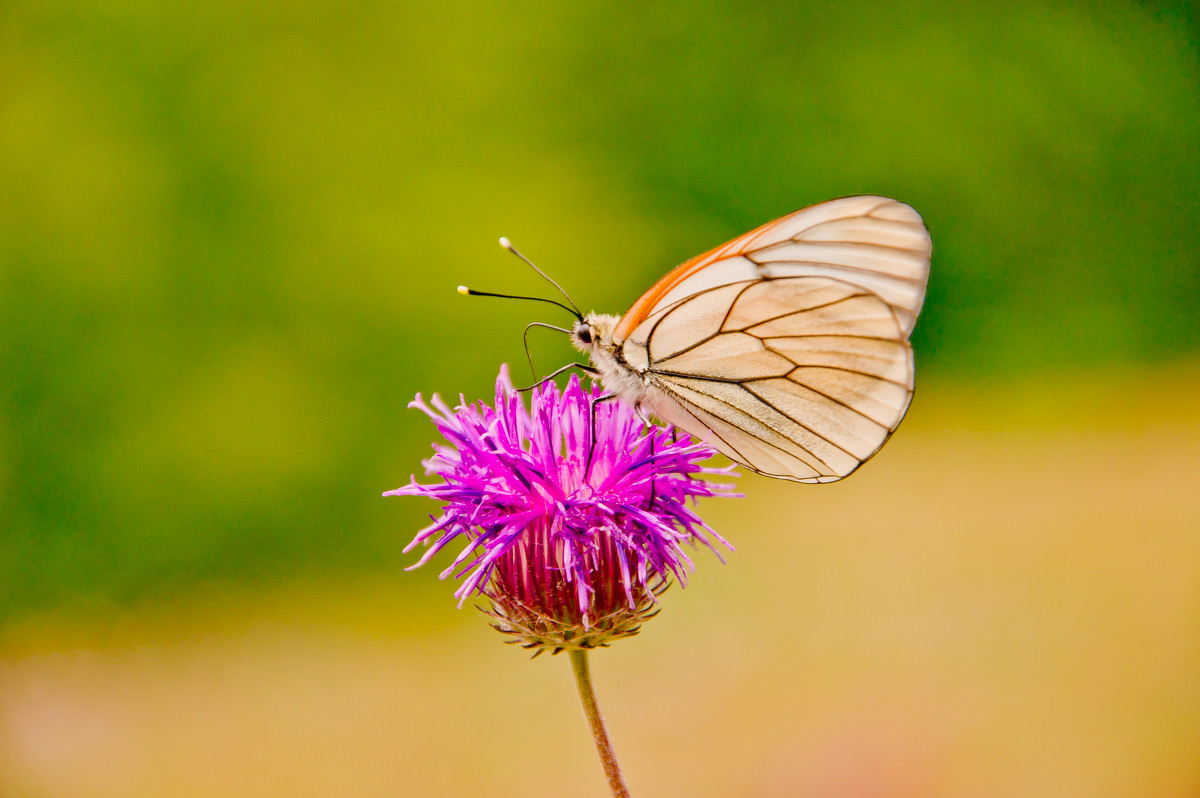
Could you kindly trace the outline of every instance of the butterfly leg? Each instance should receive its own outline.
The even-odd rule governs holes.
[[[646,415],[640,402],[634,405],[635,412],[644,425],[643,434],[650,436],[650,457],[653,458],[655,454],[653,431],[654,427]],[[652,510],[656,499],[656,477],[652,477],[650,496],[648,505],[648,509]]]
[[[523,337],[525,353],[531,369],[531,373],[536,376],[536,370],[533,364],[531,352],[529,345],[529,332],[533,327],[545,328],[570,335],[571,331],[567,329],[539,322],[532,322],[526,326]]]
[[[590,441],[588,455],[585,466],[584,480],[586,480],[590,474],[590,467],[593,457],[596,445],[596,408],[601,403],[616,398],[617,394],[609,392],[591,400],[590,405],[590,416],[589,435]]]
[[[594,377],[598,374],[597,370],[586,364],[574,363],[566,365],[547,376],[529,386],[516,389],[519,392],[525,392],[538,387],[544,384],[565,371],[575,368],[588,375]]]

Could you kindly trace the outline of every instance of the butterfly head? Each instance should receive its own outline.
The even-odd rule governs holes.
[[[590,355],[601,349],[613,349],[612,332],[618,320],[616,316],[591,313],[578,320],[571,330],[570,335],[573,345],[580,351]]]
[[[571,332],[572,338],[576,346],[582,349],[590,349],[594,341],[597,336],[592,326],[585,320],[581,319],[574,326]]]
[[[586,354],[606,390],[613,392],[634,403],[641,400],[644,388],[639,377],[624,360],[621,351],[621,343],[614,340],[613,332],[620,320],[618,316],[592,313],[586,315],[574,325],[570,332],[571,341],[578,350]]]

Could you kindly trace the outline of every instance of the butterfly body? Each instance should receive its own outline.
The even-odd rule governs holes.
[[[590,313],[577,323],[571,333],[572,342],[576,348],[587,355],[600,375],[602,383],[611,391],[629,400],[634,400],[647,386],[645,379],[647,365],[637,361],[631,366],[624,349],[624,341],[615,340],[613,333],[621,318],[615,315]]]
[[[576,348],[588,356],[606,390],[632,405],[646,407],[662,418],[658,408],[669,406],[671,399],[656,383],[655,374],[650,370],[645,348],[614,338],[614,331],[621,318],[615,315],[590,313],[572,329],[571,338]]]
[[[843,478],[876,453],[903,418],[913,393],[913,354],[908,339],[923,301],[932,243],[920,216],[906,205],[884,197],[864,196],[835,200],[792,213],[680,265],[657,282],[622,316],[588,314],[571,330],[572,343],[589,357],[606,390],[707,442],[732,459],[767,476],[803,482],[828,482]]]

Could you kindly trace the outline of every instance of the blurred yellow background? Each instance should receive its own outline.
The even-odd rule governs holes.
[[[506,234],[588,309],[618,313],[668,267],[790,210],[837,196],[869,192],[897,196],[924,214],[936,246],[927,306],[915,334],[919,388],[907,421],[881,454],[846,483],[808,487],[744,476],[745,500],[709,500],[700,512],[737,547],[724,567],[703,553],[688,590],[672,589],[643,635],[592,656],[597,688],[633,794],[671,796],[1200,796],[1200,212],[1200,24],[1189,3],[861,3],[640,3],[636,8],[543,4],[33,2],[9,0],[0,12],[0,797],[606,795],[564,659],[525,661],[434,578],[445,558],[411,574],[401,550],[434,506],[378,496],[420,470],[433,428],[406,404],[417,391],[486,398],[501,361],[524,373],[521,330],[528,321],[564,322],[553,307],[457,297],[454,286],[547,295],[546,287],[494,242]],[[535,363],[547,372],[572,354],[554,335],[533,335]]]

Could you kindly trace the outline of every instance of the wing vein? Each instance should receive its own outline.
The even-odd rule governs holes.
[[[778,412],[785,417],[790,419],[798,425],[805,429],[839,449],[846,451],[841,447],[825,438],[802,424],[797,422],[785,413],[783,413],[768,402],[764,400],[752,391],[749,391],[743,383],[735,381],[715,380],[707,380],[715,382],[726,382],[738,385],[765,404]],[[788,457],[805,462],[800,458],[774,443],[748,429],[741,427],[736,427],[742,432],[783,454]],[[749,412],[714,395],[698,389],[693,388],[691,389],[724,406],[732,409],[742,414],[753,417]],[[788,438],[793,443],[801,450],[810,456],[827,469],[831,475],[836,475],[838,471],[812,451],[798,442]],[[681,402],[687,403],[687,398],[673,391],[669,391]],[[688,375],[687,378],[698,381],[703,381],[708,378],[699,377]],[[846,452],[857,461],[859,458],[849,452]],[[777,430],[774,430],[783,437],[787,439],[787,436]],[[770,428],[770,426],[763,421],[763,426]],[[666,386],[670,383],[664,383]]]
[[[719,332],[738,332],[787,317],[822,309],[859,297],[876,295],[865,292],[845,296],[822,304],[791,311],[767,318],[757,319],[751,324],[737,330],[726,330],[722,327]],[[764,282],[769,282],[776,279],[797,279],[795,278],[764,278]],[[732,305],[726,315],[726,323],[733,310]]]
[[[849,333],[818,332],[820,333],[795,334],[766,336],[755,336],[763,341],[794,338],[810,338],[815,337],[822,338],[829,337],[850,338],[881,341],[896,343],[898,342],[896,338],[892,337],[873,336]]]
[[[850,410],[860,416],[872,422],[889,430],[889,433],[894,432],[899,422],[898,420],[895,425],[885,424],[870,416],[864,412],[853,406],[806,383],[801,382],[797,382],[797,384],[827,399]],[[912,394],[912,389],[905,385],[900,386],[905,387],[910,397]]]
[[[870,213],[887,203],[882,203],[873,208],[865,214],[854,213],[844,216],[832,217],[818,222],[794,234],[790,240],[796,241],[801,236],[823,225],[836,222],[844,221],[870,215]],[[891,221],[878,217],[869,217],[883,221]],[[808,208],[798,212],[803,213]]]
[[[866,377],[907,389],[909,388],[908,383],[898,381],[875,374],[839,366],[822,364],[818,365],[808,365],[796,364],[798,368],[816,368],[843,372]],[[788,357],[781,352],[776,353],[790,360]],[[802,383],[807,387],[807,383]],[[777,351],[773,349],[769,351]]]
[[[752,382],[743,383],[743,388],[780,414],[789,419],[818,438],[825,441],[836,448],[844,452],[855,460],[860,461],[858,456],[836,442],[810,427],[783,410],[754,390]],[[833,470],[832,466],[820,459],[817,455],[813,454],[821,463]],[[808,452],[810,450],[797,443]],[[885,425],[878,425],[886,429]]]
[[[737,455],[741,462],[748,464],[749,460],[740,450],[718,432],[710,425],[705,423],[692,412],[689,408],[694,406],[683,396],[679,393],[670,389],[669,385],[659,384],[659,387],[674,397],[682,410],[690,416],[702,427],[706,429],[714,436],[721,441],[733,452]]]
[[[852,266],[845,264],[820,261],[798,260],[793,259],[761,262],[754,260],[755,252],[743,255],[760,267],[793,265],[802,266],[812,266],[830,268],[863,274],[924,286],[928,280],[922,278],[915,278],[878,270]],[[767,279],[784,279],[784,277],[772,277]]]
[[[734,282],[702,289],[677,300],[667,307],[654,312],[662,314],[651,327],[646,336],[647,344],[651,340],[659,325],[670,315],[680,309],[683,304],[695,298],[715,291],[724,289],[738,283]],[[757,284],[759,280],[746,281],[745,290]]]
[[[822,240],[796,239],[788,239],[793,243],[801,244],[845,246],[864,249],[881,250],[909,253],[918,256],[923,259],[928,255],[927,251],[892,245],[861,241],[843,240]],[[754,250],[751,252],[768,251],[771,247],[765,247],[760,250]]]

